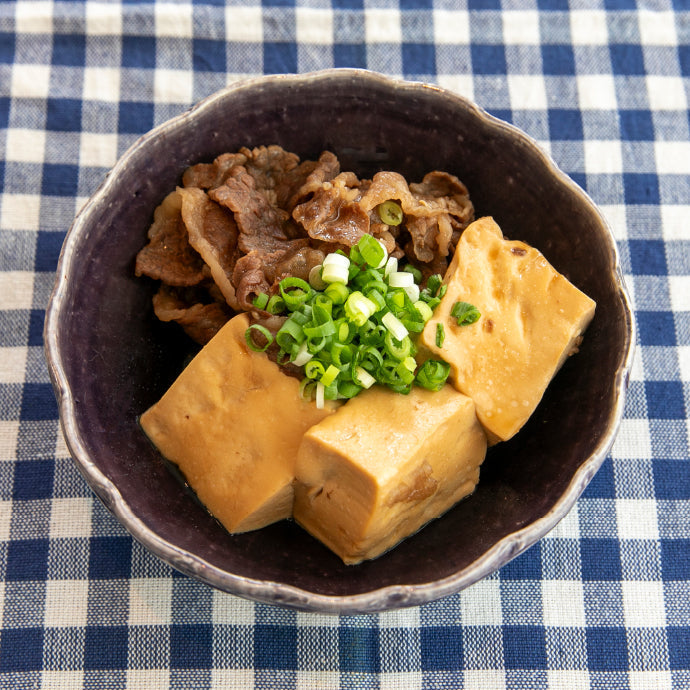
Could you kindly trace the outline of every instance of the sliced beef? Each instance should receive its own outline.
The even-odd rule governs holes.
[[[154,213],[154,220],[148,232],[148,242],[137,254],[134,273],[138,276],[144,275],[172,286],[193,286],[201,282],[207,275],[207,268],[202,258],[189,243],[186,229],[181,214],[182,197],[176,191],[169,194],[157,208]]]
[[[202,345],[206,344],[232,316],[232,312],[226,304],[217,301],[205,302],[208,295],[199,290],[184,290],[162,285],[153,298],[154,312],[159,320],[166,322],[172,321],[178,323],[193,340]]]
[[[232,279],[234,268],[240,253],[238,242],[239,232],[233,216],[227,209],[212,201],[204,191],[198,188],[179,189],[182,201],[181,212],[188,234],[190,243],[208,265],[212,277],[226,301],[235,311],[240,309]]]

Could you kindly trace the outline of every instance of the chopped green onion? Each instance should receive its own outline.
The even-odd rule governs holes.
[[[358,384],[364,388],[369,388],[376,383],[376,379],[367,371],[363,367],[359,366],[360,367],[356,367],[353,373],[353,381]]]
[[[481,315],[478,309],[474,305],[460,301],[459,301],[454,303],[450,313],[452,317],[457,319],[457,325],[462,326],[469,325],[474,323],[479,319]]]
[[[340,371],[335,365],[331,364],[326,369],[323,375],[321,376],[320,381],[325,387],[329,386],[333,383],[340,373]]]
[[[344,305],[345,313],[348,318],[358,326],[363,326],[370,316],[374,314],[377,310],[377,305],[373,301],[366,297],[360,292],[357,291],[350,294]]]
[[[276,315],[276,314],[280,314],[286,309],[286,305],[284,299],[279,295],[273,295],[269,299],[265,309],[268,313]]]
[[[444,386],[450,372],[450,365],[445,362],[437,360],[429,359],[421,366],[415,378],[416,383],[422,387],[434,391],[438,391]]]
[[[417,311],[424,322],[428,321],[432,317],[433,313],[433,309],[425,302],[421,300],[417,300],[419,301],[414,302],[414,307]]]
[[[392,226],[400,225],[403,219],[403,211],[399,204],[392,200],[388,200],[378,205],[378,213],[383,223]]]
[[[271,345],[274,340],[274,338],[270,331],[264,326],[259,324],[251,324],[245,332],[245,340],[248,347],[255,352],[263,352]],[[257,344],[254,340],[254,332],[260,333],[264,338],[266,342],[263,346]]]
[[[384,266],[388,258],[386,249],[377,239],[370,235],[366,234],[362,236],[357,244],[357,248],[363,260],[370,266],[377,269]]]
[[[445,338],[445,331],[443,323],[439,322],[437,324],[436,330],[435,343],[438,348],[442,348]]]
[[[350,293],[349,289],[347,288],[345,284],[338,282],[333,282],[325,287],[324,293],[334,304],[339,305],[344,303]]]
[[[291,362],[297,366],[303,366],[309,362],[313,358],[313,354],[308,350],[308,343],[305,339],[298,348]]]
[[[384,271],[384,276],[388,278],[391,273],[397,272],[398,268],[398,262],[397,258],[393,257],[389,257],[386,264]]]
[[[387,312],[382,319],[383,324],[398,341],[402,341],[409,333],[405,327],[395,315],[391,312]]]
[[[427,283],[426,288],[432,296],[437,296],[438,291],[442,284],[442,276],[439,274],[433,274],[427,279]]]
[[[317,360],[311,359],[305,366],[305,376],[310,379],[317,379],[321,377],[325,372],[325,368],[321,362]]]
[[[321,277],[324,283],[338,283],[347,284],[349,277],[349,273],[350,259],[334,251],[333,253],[327,255],[322,265]]]
[[[409,393],[414,382],[429,387],[437,385],[444,373],[442,362],[415,373],[416,338],[432,316],[443,289],[440,276],[431,276],[421,291],[418,282],[421,277],[419,270],[409,265],[398,271],[398,260],[389,256],[377,238],[367,234],[350,251],[349,259],[341,250],[328,254],[321,265],[311,269],[308,282],[294,276],[279,281],[279,295],[255,297],[255,305],[273,314],[287,314],[274,339],[270,332],[257,324],[244,333],[248,346],[261,352],[264,340],[275,341],[279,348],[277,359],[279,364],[291,363],[303,368],[304,377],[300,385],[300,395],[305,399],[315,399],[317,406],[323,407],[326,400],[347,399],[377,383],[403,394]],[[257,333],[262,334],[259,346],[256,341]]]
[[[269,296],[265,293],[259,293],[252,301],[253,306],[263,310],[267,305],[269,300]]]
[[[403,271],[397,271],[388,275],[389,286],[396,288],[402,288],[414,285],[414,276],[410,273]]]
[[[323,281],[321,277],[322,265],[320,264],[315,266],[310,269],[308,281],[313,289],[317,290],[324,290],[327,284]]]
[[[280,281],[279,286],[281,295],[286,305],[293,310],[306,303],[313,293],[311,286],[305,281],[297,277],[287,277]]]
[[[410,273],[414,276],[414,280],[418,283],[422,280],[422,274],[420,270],[416,267],[409,263],[405,265],[403,270]]]

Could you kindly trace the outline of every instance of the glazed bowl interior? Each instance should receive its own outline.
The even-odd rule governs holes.
[[[77,218],[67,238],[46,323],[47,353],[67,442],[88,483],[134,537],[173,566],[220,589],[261,601],[317,611],[354,613],[422,603],[455,592],[495,570],[543,536],[567,512],[605,458],[620,421],[632,347],[632,319],[611,234],[592,202],[523,134],[458,97],[429,86],[394,81],[363,71],[336,70],[308,75],[268,77],[230,87],[142,138],[127,152]],[[367,178],[382,169],[396,170],[415,182],[433,168],[454,173],[468,186],[478,216],[492,215],[508,237],[535,245],[555,267],[597,302],[597,311],[578,355],[566,361],[527,426],[512,440],[489,449],[476,493],[378,560],[348,567],[293,523],[283,522],[256,532],[231,536],[208,514],[163,461],[138,427],[137,417],[161,396],[180,370],[192,347],[175,325],[157,323],[151,309],[152,281],[134,278],[134,257],[145,241],[154,208],[178,184],[187,165],[210,161],[222,152],[276,143],[308,160],[328,148],[339,156],[342,168]]]

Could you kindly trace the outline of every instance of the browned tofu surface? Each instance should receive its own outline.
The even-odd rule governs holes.
[[[299,381],[286,375],[262,353],[255,353],[247,347],[244,334],[249,324],[248,314],[242,314],[230,320],[190,363],[160,400],[141,416],[141,426],[163,455],[178,466],[200,499],[214,516],[231,532],[242,532],[259,528],[292,515],[294,466],[304,431],[332,413],[332,407],[318,411],[314,403],[302,401],[299,394]]]
[[[539,251],[522,242],[505,240],[499,227],[491,218],[485,217],[474,222],[463,232],[445,277],[447,292],[422,333],[421,342],[434,356],[440,356],[451,364],[451,380],[457,389],[472,398],[476,405],[478,418],[484,426],[491,442],[509,439],[522,427],[539,403],[547,386],[568,356],[574,352],[594,314],[595,303],[553,268]],[[480,321],[460,327],[450,313],[455,301],[463,301],[475,305],[481,313]],[[437,323],[444,324],[445,340],[442,347],[435,346]]]
[[[337,411],[306,432],[299,450],[296,474],[294,517],[305,528],[349,564],[376,557],[446,511],[460,499],[473,491],[479,477],[479,467],[486,454],[486,436],[477,420],[473,401],[447,384],[440,392],[431,392],[415,386],[408,396],[377,386],[362,392]]]

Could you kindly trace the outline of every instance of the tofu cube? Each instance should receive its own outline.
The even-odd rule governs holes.
[[[241,314],[230,320],[189,364],[159,401],[140,417],[141,427],[164,456],[179,467],[187,481],[210,512],[232,533],[254,530],[292,515],[294,467],[298,448],[307,429],[332,413],[334,408],[317,409],[314,403],[302,401],[299,392],[299,381],[286,375],[263,353],[252,352],[246,345],[245,332],[249,324],[248,314]]]
[[[539,251],[522,242],[504,240],[500,227],[490,218],[484,217],[469,225],[461,236],[444,280],[449,288],[422,333],[420,343],[431,355],[445,359],[451,366],[450,379],[458,390],[472,398],[476,405],[478,418],[485,427],[490,443],[511,438],[526,422],[539,403],[548,385],[569,355],[576,351],[584,332],[594,315],[595,303],[553,268]],[[450,313],[455,301],[463,301],[476,306],[482,317],[472,325],[459,326]],[[441,347],[436,345],[437,324],[443,324],[445,339]]]
[[[377,386],[362,392],[305,433],[299,449],[296,472],[294,519],[338,555],[348,565],[377,557],[453,506],[459,500],[473,491],[479,478],[479,468],[486,454],[486,436],[477,420],[473,401],[447,384],[440,392],[432,392],[415,386],[408,396]]]

